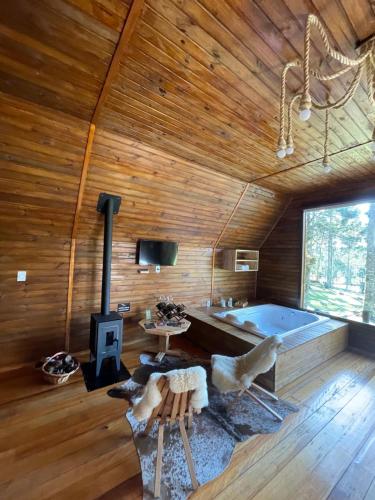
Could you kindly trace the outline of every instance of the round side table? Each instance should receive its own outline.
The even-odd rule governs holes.
[[[146,333],[153,335],[157,335],[159,338],[159,351],[155,358],[160,363],[167,353],[175,355],[178,353],[169,349],[169,339],[171,336],[180,334],[185,332],[190,328],[191,322],[185,319],[179,322],[181,326],[172,326],[164,325],[162,326],[158,325],[154,322],[156,326],[155,328],[146,329],[144,325],[150,323],[154,323],[151,321],[143,320],[139,321],[139,325],[143,328]]]

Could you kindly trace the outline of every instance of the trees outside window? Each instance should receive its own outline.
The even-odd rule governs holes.
[[[304,256],[303,307],[310,310],[319,311],[340,317],[375,323],[375,202],[306,210],[304,216],[305,231]]]

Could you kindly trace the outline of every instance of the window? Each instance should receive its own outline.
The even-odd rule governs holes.
[[[304,215],[304,263],[302,289],[302,307],[306,309],[329,314],[334,316],[368,322],[375,323],[375,202],[325,207],[305,210]]]

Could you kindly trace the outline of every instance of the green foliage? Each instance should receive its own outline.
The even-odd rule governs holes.
[[[331,313],[345,317],[349,315],[361,316],[364,300],[365,288],[370,289],[368,282],[370,274],[366,272],[366,263],[370,249],[368,244],[370,204],[359,204],[348,206],[334,207],[305,211],[305,260],[304,307]],[[373,307],[375,315],[375,303]]]

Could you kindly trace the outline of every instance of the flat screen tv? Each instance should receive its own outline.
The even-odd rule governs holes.
[[[143,240],[139,240],[137,246],[137,263],[140,265],[149,265],[172,266],[176,265],[177,261],[178,247],[178,243],[169,241]]]

